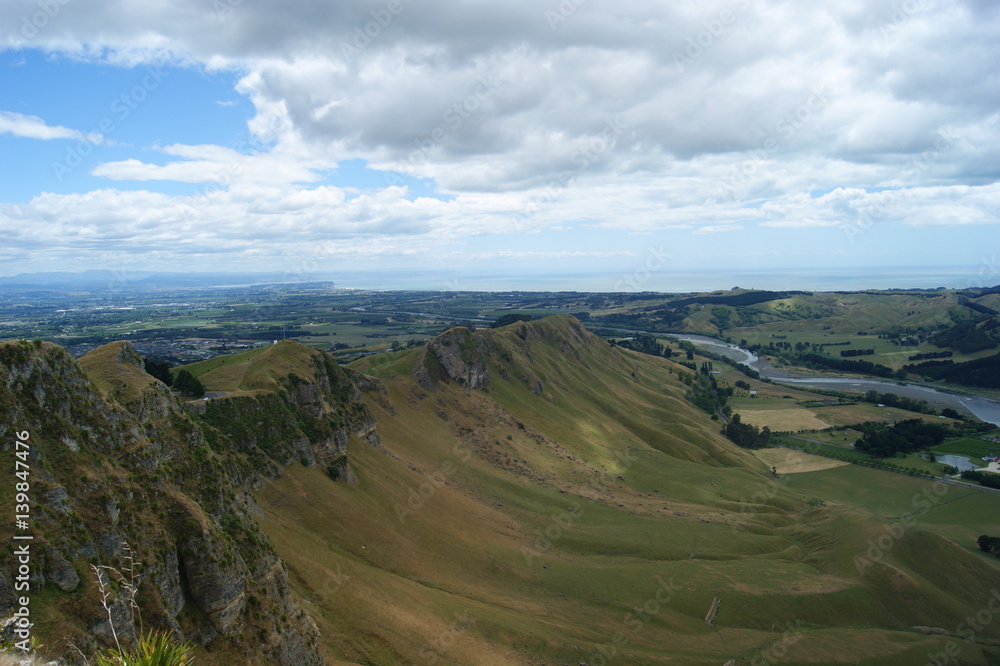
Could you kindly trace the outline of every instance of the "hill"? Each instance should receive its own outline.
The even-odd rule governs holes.
[[[16,432],[28,437],[27,475],[32,561],[30,595],[34,632],[51,651],[74,662],[118,638],[128,644],[141,630],[164,629],[205,648],[200,650],[198,663],[322,664],[317,629],[292,592],[288,575],[272,544],[253,519],[260,510],[252,496],[262,477],[278,475],[290,449],[313,461],[342,457],[348,434],[340,428],[365,422],[366,409],[349,401],[360,394],[341,369],[334,367],[336,396],[326,375],[288,382],[281,395],[261,390],[257,398],[285,408],[268,411],[255,404],[230,405],[234,412],[217,422],[178,402],[164,385],[144,372],[142,360],[130,343],[118,342],[97,349],[76,362],[62,348],[46,343],[0,342],[0,423],[8,443]],[[13,550],[6,550],[0,567],[0,616],[6,619],[14,609]],[[109,611],[104,611],[94,566],[135,573],[121,580],[102,568]],[[0,505],[14,515],[15,489],[13,483],[0,486]],[[259,440],[237,437],[258,427]],[[268,438],[277,433],[300,435],[290,440]],[[240,417],[257,419],[248,430]],[[5,639],[11,638],[11,624],[4,622]]]
[[[865,654],[866,663],[915,663],[947,647],[950,637],[925,633],[914,626],[956,627],[965,611],[978,610],[986,600],[976,581],[996,578],[997,565],[976,554],[974,542],[957,544],[924,527],[909,526],[880,553],[870,548],[899,522],[839,503],[826,505],[811,493],[792,489],[718,434],[718,425],[686,402],[678,364],[612,347],[564,315],[485,331],[449,330],[422,349],[365,358],[351,367],[380,378],[387,387],[388,406],[372,405],[388,455],[362,448],[351,455],[359,480],[357,487],[328,485],[313,471],[297,468],[264,488],[265,530],[283,537],[278,548],[305,590],[303,594],[324,634],[333,633],[338,656],[353,663],[608,663],[653,663],[669,659],[684,663],[836,663]],[[984,644],[962,642],[962,656],[971,663],[983,663]],[[897,492],[909,498],[915,489],[903,484]],[[918,554],[931,543],[932,561]]]
[[[557,316],[488,330],[450,329],[420,348],[366,357],[342,369],[325,354],[291,342],[186,367],[218,398],[181,403],[137,374],[128,344],[106,348],[78,365],[52,345],[7,344],[0,383],[3,423],[30,423],[32,442],[86,528],[101,536],[110,530],[102,493],[138,514],[125,529],[148,561],[183,550],[188,530],[170,516],[192,516],[201,539],[218,540],[216,562],[244,561],[244,586],[258,601],[234,604],[216,638],[205,629],[212,616],[195,599],[201,583],[181,572],[186,610],[143,613],[207,644],[198,663],[295,662],[297,658],[356,664],[723,663],[925,663],[931,655],[955,649],[971,665],[997,658],[1000,629],[988,623],[969,637],[962,624],[988,605],[1000,562],[978,552],[973,534],[990,523],[997,503],[991,494],[850,467],[775,476],[756,457],[720,436],[720,423],[690,404],[682,377],[692,371],[669,360],[622,349],[592,335],[574,317]],[[63,590],[47,575],[35,592],[49,615],[38,627],[44,641],[94,625],[94,599]],[[49,539],[79,540],[80,530],[53,508],[39,521]],[[62,547],[71,566],[83,573],[87,560],[117,564],[116,555]],[[258,587],[256,562],[268,554],[284,585]],[[136,420],[123,404],[163,405]],[[81,445],[78,452],[61,448],[65,431]],[[279,652],[283,640],[298,652]]]

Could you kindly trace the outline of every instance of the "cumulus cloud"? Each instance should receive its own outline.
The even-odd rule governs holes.
[[[266,2],[67,3],[31,36],[23,21],[37,12],[37,2],[20,0],[0,5],[0,22],[18,27],[6,37],[7,48],[35,47],[81,59],[125,65],[157,63],[237,73],[235,92],[248,98],[256,111],[246,128],[269,147],[249,153],[215,146],[167,146],[160,164],[138,155],[97,165],[91,174],[116,182],[171,181],[209,186],[194,205],[189,197],[103,190],[83,197],[42,195],[24,206],[0,208],[0,224],[45,220],[82,244],[106,232],[155,244],[158,239],[136,231],[136,218],[99,209],[117,200],[141,219],[162,221],[183,244],[217,242],[240,253],[258,241],[279,244],[313,234],[368,239],[369,248],[416,247],[416,239],[460,238],[485,234],[526,234],[571,226],[638,233],[667,229],[693,229],[693,234],[746,233],[756,226],[804,231],[871,220],[924,227],[996,224],[1000,207],[995,156],[1000,153],[1000,91],[994,67],[1000,60],[1000,8],[971,0],[899,3],[875,0],[818,5],[775,0],[651,3],[641,0],[571,2],[431,0],[346,0],[338,3]],[[325,178],[348,159],[364,160],[374,169],[426,179],[452,200],[416,199],[391,182],[375,193],[328,187]],[[74,130],[46,125],[40,118],[2,113],[0,130],[37,138],[81,138]],[[45,217],[53,206],[72,213]]]
[[[0,111],[0,134],[7,133],[20,137],[44,140],[59,139],[71,139],[86,140],[89,136],[80,131],[60,126],[47,125],[44,120],[39,117],[4,111]],[[97,134],[88,138],[94,142],[99,142],[100,138]]]

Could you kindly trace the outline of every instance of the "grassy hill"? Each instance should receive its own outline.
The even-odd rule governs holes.
[[[210,390],[230,393],[256,391],[279,391],[282,387],[281,380],[293,373],[301,377],[312,376],[315,371],[313,363],[322,353],[292,340],[287,340],[239,354],[218,356],[212,359],[184,366]]]
[[[627,352],[589,334],[569,316],[472,333],[455,328],[423,349],[369,357],[351,366],[382,379],[387,400],[370,402],[385,450],[364,446],[350,449],[357,485],[332,484],[319,470],[291,465],[279,479],[267,481],[257,498],[265,513],[264,524],[321,632],[321,643],[332,662],[393,664],[648,663],[720,664],[734,658],[739,663],[921,663],[959,639],[914,628],[928,625],[949,633],[988,602],[988,581],[1000,578],[1000,563],[977,553],[967,537],[990,523],[983,506],[997,505],[992,496],[980,500],[979,511],[943,528],[933,521],[942,499],[899,532],[895,527],[923,482],[849,467],[773,479],[763,464],[718,435],[718,424],[688,404],[678,374],[689,371],[667,360]],[[884,495],[897,498],[901,514],[872,513],[839,489],[853,480],[863,488],[876,481]],[[961,657],[969,663],[985,663],[1000,630],[987,626],[972,642],[958,640]],[[840,486],[823,482],[832,473],[845,478]],[[872,543],[886,546],[873,559]]]
[[[64,583],[71,568],[80,570],[79,586],[46,584],[38,591],[40,631],[49,642],[80,612],[95,627],[95,589],[85,576],[87,534],[115,531],[105,502],[114,498],[120,530],[153,566],[150,618],[165,614],[166,624],[198,639],[198,663],[296,663],[321,655],[331,664],[756,664],[924,664],[937,654],[957,655],[963,664],[989,664],[1000,660],[1000,623],[986,622],[970,635],[967,619],[982,613],[1000,584],[1000,561],[976,550],[975,537],[994,532],[1000,495],[852,466],[825,468],[796,453],[799,473],[772,476],[765,462],[719,435],[720,424],[688,402],[683,365],[609,344],[566,315],[489,330],[450,329],[421,348],[370,356],[342,369],[326,354],[291,341],[186,367],[220,397],[183,406],[143,374],[138,356],[127,344],[100,348],[78,364],[52,345],[0,344],[0,405],[9,421],[28,421],[47,471],[66,491],[71,513],[61,514],[61,494],[43,494],[45,539],[68,560],[55,577]],[[193,566],[208,568],[231,602],[221,608],[202,597]],[[0,505],[12,511],[13,495],[1,488]],[[174,570],[185,611],[174,606]],[[80,514],[87,529],[72,527]]]

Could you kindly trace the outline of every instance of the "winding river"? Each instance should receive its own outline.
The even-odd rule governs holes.
[[[917,384],[892,382],[874,379],[860,379],[844,377],[829,377],[807,376],[776,369],[765,359],[761,359],[751,351],[709,337],[690,334],[672,334],[665,337],[688,341],[696,344],[710,346],[714,352],[751,367],[759,372],[762,377],[776,382],[799,385],[810,388],[841,389],[864,392],[871,390],[891,393],[917,399],[922,399],[937,405],[971,413],[983,421],[1000,425],[1000,402],[981,397],[947,392]]]

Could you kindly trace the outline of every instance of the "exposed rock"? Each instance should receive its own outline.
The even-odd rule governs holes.
[[[96,540],[96,544],[102,557],[107,560],[113,560],[119,557],[124,553],[125,547],[125,542],[121,535],[117,533],[105,533],[97,536]]]
[[[42,494],[41,499],[42,504],[54,510],[64,514],[68,514],[72,510],[68,503],[68,494],[66,490],[63,486],[58,486]]]
[[[70,563],[57,548],[48,548],[46,555],[46,578],[58,587],[65,592],[72,592],[77,589],[80,583],[80,579],[78,574]]]
[[[246,565],[240,554],[222,546],[208,529],[193,535],[183,541],[180,547],[180,560],[188,590],[200,609],[206,613],[216,630],[225,635],[233,631],[245,608],[247,571]]]
[[[113,625],[101,609],[78,603],[58,603],[58,596],[83,587],[73,564],[80,561],[122,569],[129,543],[147,583],[138,591],[147,624],[180,630],[179,617],[185,616],[185,639],[204,644],[221,634],[229,639],[222,650],[244,650],[251,645],[261,662],[291,665],[323,663],[316,647],[316,628],[291,594],[286,573],[266,536],[251,518],[252,503],[239,500],[259,484],[259,474],[279,473],[274,459],[300,452],[313,455],[308,432],[316,432],[316,448],[331,457],[346,450],[349,433],[374,434],[374,416],[345,400],[362,394],[335,365],[300,393],[309,408],[271,393],[275,401],[262,407],[259,400],[239,404],[232,422],[245,427],[246,441],[195,422],[198,417],[180,407],[161,383],[144,372],[133,346],[122,343],[99,348],[77,363],[60,346],[0,341],[0,430],[20,423],[31,432],[29,462],[37,475],[36,562],[30,582],[34,591],[49,584],[55,625],[65,634],[38,636],[48,644],[72,642],[88,657],[101,646],[114,643],[112,627],[124,644],[133,640],[137,629],[129,602],[117,585],[108,599]],[[252,439],[265,436],[254,416],[289,435],[274,458],[262,451]],[[0,614],[13,603],[13,586],[0,573]],[[245,611],[247,589],[253,584],[259,603],[252,618]],[[267,409],[280,403],[281,408],[268,416]]]
[[[170,548],[163,553],[163,559],[157,562],[149,571],[149,579],[159,592],[160,598],[167,616],[174,619],[184,607],[184,595],[181,583],[178,555],[176,549]]]
[[[445,332],[429,342],[424,351],[423,363],[419,364],[415,372],[416,378],[426,387],[433,388],[433,382],[451,380],[468,389],[478,389],[487,387],[490,379],[487,363],[490,342],[486,336],[475,336],[466,327],[456,327]]]

